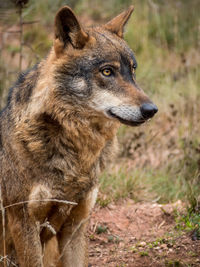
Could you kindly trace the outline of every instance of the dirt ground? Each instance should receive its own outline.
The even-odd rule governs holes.
[[[193,240],[192,233],[187,233],[176,229],[175,225],[174,210],[183,211],[183,204],[179,201],[174,204],[161,205],[156,203],[134,203],[131,199],[119,204],[110,204],[104,208],[96,207],[91,218],[89,228],[89,237],[90,241],[89,248],[89,258],[90,266],[95,267],[147,267],[151,266],[155,267],[170,266],[200,266],[200,240]]]

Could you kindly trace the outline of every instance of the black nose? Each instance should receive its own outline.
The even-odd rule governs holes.
[[[144,103],[140,108],[142,115],[145,118],[143,119],[148,119],[154,116],[155,112],[156,114],[158,110],[157,106],[152,103]]]

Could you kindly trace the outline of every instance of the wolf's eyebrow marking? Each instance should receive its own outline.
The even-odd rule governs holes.
[[[131,62],[131,66],[135,65],[134,64],[134,62],[132,58],[130,61]]]
[[[109,64],[110,65],[112,65],[117,68],[120,68],[120,63],[116,61],[109,60],[105,60],[103,64],[102,63],[102,68],[104,64],[105,66]]]

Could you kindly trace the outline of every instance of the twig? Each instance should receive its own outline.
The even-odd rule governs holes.
[[[39,228],[44,227],[48,228],[53,235],[56,235],[56,231],[52,225],[51,225],[49,221],[45,221],[44,223],[39,226],[41,227]]]
[[[16,267],[18,267],[15,263],[10,260],[7,255],[4,257],[0,256],[0,263],[2,260],[6,260],[9,264],[10,267],[10,263],[11,264]],[[7,265],[6,264],[6,266],[7,266]]]
[[[17,33],[21,33],[21,30],[19,30],[13,31],[9,30],[7,31],[3,31],[3,33],[11,33],[12,34]]]
[[[2,229],[3,241],[3,255],[4,267],[8,266],[7,265],[6,260],[6,240],[5,225],[5,209],[3,205],[3,201],[2,196],[1,185],[0,188],[0,206],[2,213],[2,225],[3,231]]]
[[[40,22],[40,20],[37,20],[33,21],[28,21],[22,22],[23,25],[32,24],[34,24]]]
[[[23,21],[22,12],[22,8],[20,5],[19,10],[20,26],[20,33],[19,31],[20,35],[20,51],[19,66],[19,71],[21,74],[22,68],[22,60],[23,54],[22,56],[23,42]]]
[[[24,204],[32,202],[55,202],[71,205],[76,205],[79,203],[69,201],[54,199],[44,199],[40,200],[30,200],[18,202],[14,203],[10,205],[8,205],[2,208],[6,209],[14,206],[15,206]]]
[[[40,58],[38,54],[36,52],[32,47],[31,45],[24,43],[22,44],[27,47],[28,47],[35,56],[35,57],[38,61]]]
[[[10,267],[10,264],[17,267],[17,265],[13,262],[6,256],[4,257],[0,256],[0,263],[2,260],[6,260],[9,264]],[[7,265],[6,264],[6,266],[7,266]]]

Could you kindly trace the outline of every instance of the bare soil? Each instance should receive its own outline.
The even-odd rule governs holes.
[[[92,267],[100,267],[104,266],[113,267],[147,267],[151,266],[155,267],[168,266],[200,266],[200,240],[192,240],[192,234],[175,229],[174,209],[183,212],[183,204],[179,201],[174,204],[161,205],[156,203],[135,203],[131,200],[127,200],[122,203],[116,204],[110,204],[104,208],[96,207],[91,218],[89,228],[89,237],[90,241],[89,248],[89,261]]]

